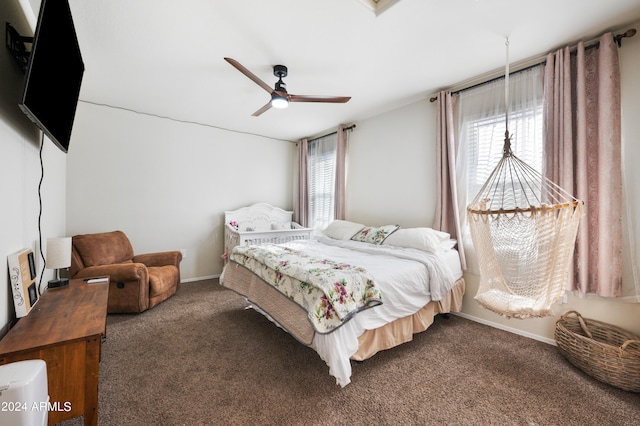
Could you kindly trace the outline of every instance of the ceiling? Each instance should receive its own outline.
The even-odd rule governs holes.
[[[431,96],[436,92],[481,75],[505,68],[505,40],[509,38],[509,61],[516,63],[583,40],[589,40],[608,30],[619,30],[640,20],[640,0],[324,0],[320,1],[302,0],[69,0],[86,69],[81,94],[82,101],[198,124],[292,141],[321,133],[342,123],[356,122]],[[352,96],[347,104],[296,103],[283,110],[271,109],[258,117],[250,115],[269,101],[269,94],[225,61],[224,57],[234,58],[272,87],[276,83],[272,67],[279,63],[288,67],[290,73],[285,79],[290,94]],[[38,0],[29,0],[37,9]]]

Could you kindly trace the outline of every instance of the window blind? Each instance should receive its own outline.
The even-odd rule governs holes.
[[[336,170],[337,134],[332,134],[317,139],[311,140],[308,147],[308,180],[309,212],[309,226],[315,229],[323,229],[331,223],[334,219],[335,180]]]
[[[460,142],[457,163],[465,172],[460,177],[460,184],[466,187],[465,198],[460,200],[460,204],[464,209],[480,190],[502,157],[504,148],[506,112],[504,101],[504,79],[490,82],[468,90],[459,95],[458,109]],[[509,133],[511,137],[511,150],[516,156],[539,172],[543,173],[543,102],[542,67],[538,66],[511,76],[510,80]]]

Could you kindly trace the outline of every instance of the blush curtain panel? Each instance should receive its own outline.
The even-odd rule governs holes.
[[[346,215],[346,179],[347,147],[348,132],[343,125],[339,126],[336,134],[337,138],[336,147],[335,185],[334,208],[334,219],[340,220],[344,220]]]
[[[304,227],[308,227],[308,196],[307,171],[308,139],[301,139],[297,145],[297,183],[296,194],[294,204],[294,214],[296,222]]]
[[[437,174],[436,178],[437,192],[436,207],[432,228],[450,233],[452,238],[458,240],[458,250],[463,271],[467,269],[463,238],[461,228],[461,216],[456,194],[459,194],[456,176],[456,145],[454,128],[454,99],[451,92],[441,91],[437,98],[436,135],[436,168]]]
[[[617,46],[612,33],[605,33],[594,47],[586,47],[581,41],[575,49],[565,48],[549,54],[546,59],[545,72],[545,121],[544,168],[547,177],[585,202],[585,214],[579,227],[574,260],[574,272],[570,290],[612,298],[622,296],[622,191],[620,71]]]

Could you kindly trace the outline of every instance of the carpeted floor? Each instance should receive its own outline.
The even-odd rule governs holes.
[[[370,424],[393,425],[637,425],[640,421],[640,394],[623,391],[596,381],[567,362],[553,346],[476,323],[454,315],[448,318],[438,317],[433,326],[409,343],[381,353],[364,362],[353,362],[352,383],[344,388],[337,387],[325,364],[313,350],[301,344],[253,310],[245,310],[243,298],[219,286],[215,279],[184,284],[171,299],[140,315],[109,315],[101,362],[99,398],[99,425],[353,425]],[[67,426],[82,424],[82,417],[62,423]]]

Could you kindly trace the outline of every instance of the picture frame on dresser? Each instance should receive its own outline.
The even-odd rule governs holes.
[[[16,316],[18,318],[27,316],[31,310],[36,304],[40,297],[40,292],[36,282],[37,274],[35,263],[34,253],[31,249],[25,248],[8,255],[7,259],[12,292]]]

